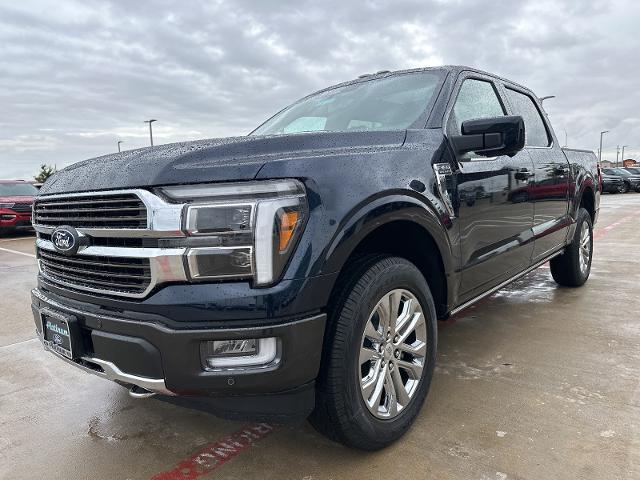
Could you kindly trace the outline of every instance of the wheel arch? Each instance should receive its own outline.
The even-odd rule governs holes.
[[[340,277],[353,261],[368,254],[381,254],[405,258],[415,264],[424,275],[430,286],[436,305],[438,316],[445,316],[455,291],[452,280],[453,262],[452,250],[445,226],[437,215],[434,208],[412,197],[394,196],[376,200],[360,211],[346,222],[330,246],[326,266],[328,271],[340,271],[332,290],[341,285]],[[337,298],[334,290],[329,298]]]

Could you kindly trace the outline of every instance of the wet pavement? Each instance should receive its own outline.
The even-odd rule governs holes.
[[[307,423],[279,426],[224,421],[199,411],[177,407],[155,399],[133,400],[122,387],[75,369],[44,352],[35,336],[28,295],[36,274],[32,237],[22,234],[0,240],[0,478],[128,479],[151,478],[167,480],[205,478],[246,479],[305,479],[416,478],[489,480],[561,478],[584,479],[640,479],[640,273],[640,229],[637,223],[640,194],[604,195],[597,227],[593,269],[589,282],[580,289],[559,288],[553,281],[546,265],[440,326],[438,365],[428,400],[411,431],[397,443],[381,452],[365,453],[348,449],[319,436]]]

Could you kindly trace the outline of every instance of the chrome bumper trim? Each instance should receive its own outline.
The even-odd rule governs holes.
[[[46,346],[43,341],[42,335],[38,332],[38,337],[46,351],[50,352],[59,358],[72,365],[84,371],[98,376],[105,379],[129,385],[134,385],[150,391],[156,393],[169,396],[175,396],[176,394],[168,389],[163,378],[148,378],[126,373],[119,369],[114,363],[93,357],[85,356],[81,357],[82,360],[96,365],[100,367],[102,371],[93,369],[87,366],[61,356]]]

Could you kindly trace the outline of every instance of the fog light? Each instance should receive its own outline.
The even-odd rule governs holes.
[[[200,348],[202,364],[205,369],[214,370],[265,366],[272,363],[276,359],[277,353],[277,341],[273,336],[268,338],[252,339],[240,339],[207,341],[201,342]]]
[[[15,218],[16,216],[17,215],[9,214],[2,214],[1,216],[0,214],[0,219],[5,220],[11,220]]]

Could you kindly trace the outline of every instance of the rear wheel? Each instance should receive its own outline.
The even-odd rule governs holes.
[[[589,277],[591,266],[593,250],[593,242],[592,221],[590,216],[586,209],[580,208],[578,212],[578,217],[573,241],[566,248],[564,253],[552,259],[550,263],[552,276],[557,283],[564,286],[575,287],[583,285]]]
[[[330,314],[321,370],[318,380],[316,406],[310,420],[319,431],[349,446],[367,450],[375,450],[387,446],[406,432],[419,412],[427,394],[435,365],[436,343],[436,318],[435,305],[427,283],[419,270],[407,260],[396,257],[375,257],[356,262],[344,282],[339,288],[342,292]]]

